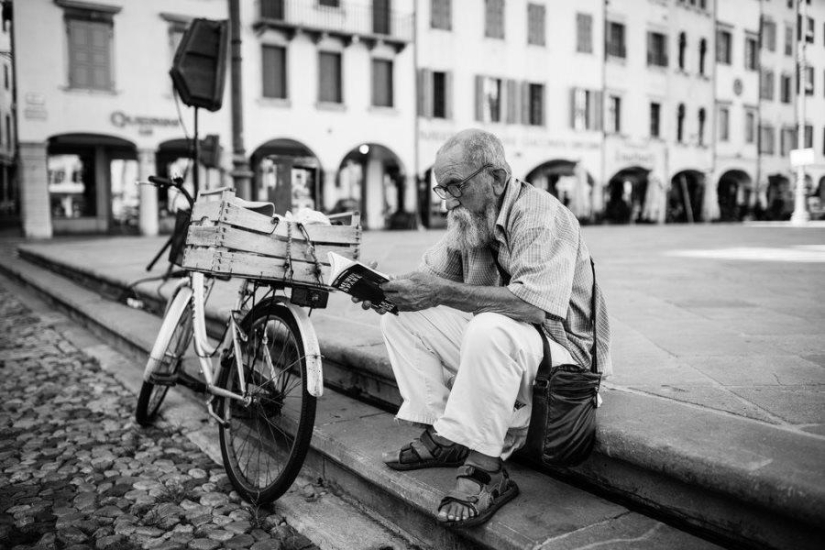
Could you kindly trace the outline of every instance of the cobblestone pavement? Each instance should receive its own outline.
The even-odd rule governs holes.
[[[218,549],[290,550],[318,548],[270,508],[256,509],[243,502],[232,489],[223,469],[175,429],[141,428],[132,421],[136,397],[65,338],[50,318],[33,312],[0,283],[0,443],[0,548],[15,549],[185,549],[211,550]]]

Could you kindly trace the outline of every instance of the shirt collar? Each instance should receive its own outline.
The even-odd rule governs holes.
[[[509,216],[513,206],[520,195],[524,183],[510,175],[505,185],[505,190],[504,195],[496,221],[496,228],[499,229],[506,235],[506,229]]]

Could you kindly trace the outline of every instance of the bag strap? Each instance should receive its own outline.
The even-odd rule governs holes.
[[[590,257],[591,268],[593,279],[591,297],[591,321],[593,329],[593,343],[591,349],[591,372],[598,373],[597,345],[597,319],[596,296],[596,277],[594,259]],[[551,352],[547,338],[540,324],[532,324],[541,336],[544,349],[544,356],[537,372],[537,378],[548,379],[552,361]],[[503,286],[508,285],[511,277],[503,268],[497,258],[497,250],[491,250],[493,260],[503,282]]]

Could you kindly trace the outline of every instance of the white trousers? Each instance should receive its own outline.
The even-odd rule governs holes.
[[[382,316],[382,330],[394,373],[403,401],[397,416],[399,420],[432,425],[438,434],[486,455],[506,458],[524,444],[531,416],[532,384],[543,355],[543,346],[538,333],[532,325],[495,313],[470,314],[440,305],[432,309]],[[563,346],[549,339],[554,365],[573,362],[571,355]]]

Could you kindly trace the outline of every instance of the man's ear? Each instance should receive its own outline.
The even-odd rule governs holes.
[[[493,178],[493,188],[496,196],[500,196],[504,192],[509,175],[505,168],[498,167],[494,167],[491,171]]]

